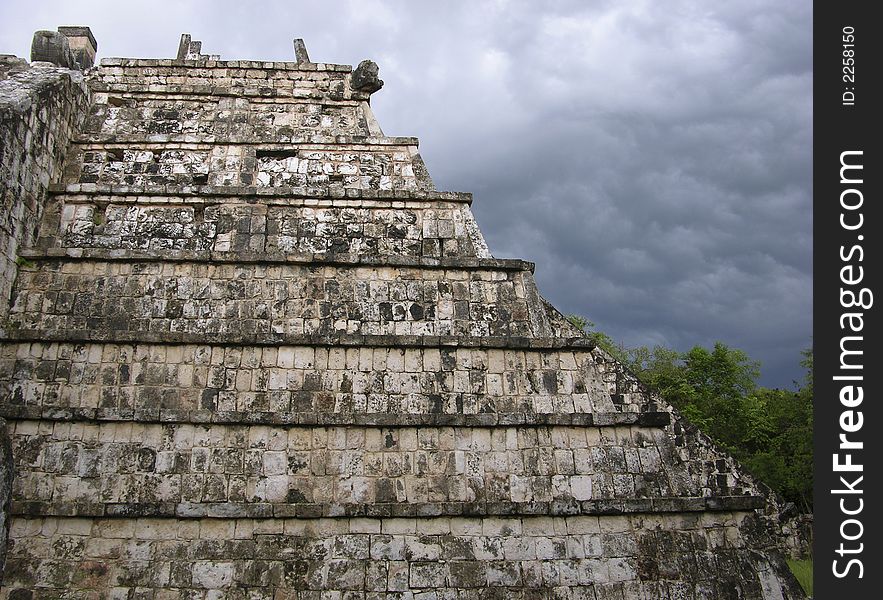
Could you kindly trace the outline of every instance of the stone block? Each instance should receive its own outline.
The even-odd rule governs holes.
[[[229,588],[234,582],[234,568],[233,563],[229,562],[203,561],[196,561],[192,567],[192,583],[194,587],[212,590]]]
[[[82,70],[86,70],[94,66],[95,58],[98,47],[97,43],[89,27],[75,26],[59,26],[57,31],[66,37],[78,68]]]
[[[414,562],[410,564],[408,583],[411,589],[435,589],[444,587],[448,578],[448,567],[446,564],[437,562]]]
[[[72,69],[78,69],[80,68],[72,51],[67,37],[61,33],[49,31],[36,31],[33,37],[31,49],[31,62],[38,61],[51,63],[57,66]]]
[[[573,476],[570,480],[571,493],[576,500],[589,500],[593,498],[592,480],[591,476],[578,475],[580,476]]]

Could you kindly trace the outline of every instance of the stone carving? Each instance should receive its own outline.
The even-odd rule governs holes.
[[[36,31],[33,37],[31,52],[31,61],[38,61],[50,63],[54,65],[70,69],[77,69],[79,66],[69,44],[68,38],[63,34],[59,32],[47,31]]]
[[[374,62],[351,66],[309,62],[304,44],[295,42],[296,62],[219,61],[184,34],[176,60],[105,59],[87,74],[4,59],[0,92],[0,182],[3,200],[0,355],[0,416],[7,420],[9,447],[0,447],[0,508],[9,494],[9,539],[0,600],[35,598],[468,599],[488,597],[563,599],[803,598],[780,553],[775,500],[736,463],[572,326],[538,294],[530,262],[492,258],[470,211],[471,194],[436,191],[413,138],[383,136],[366,101],[382,85]],[[80,28],[59,28],[66,34],[97,46]]]
[[[376,63],[370,60],[362,60],[353,73],[352,80],[352,85],[353,89],[372,94],[382,88],[384,82],[379,79],[379,68]]]
[[[192,40],[191,35],[184,33],[181,37],[177,54],[177,60],[192,60],[196,61],[215,60],[220,60],[219,55],[206,55],[201,53],[202,42]]]
[[[97,43],[89,27],[68,26],[66,27],[59,27],[57,32],[47,31],[39,31],[34,34],[31,51],[31,61],[49,62],[54,65],[70,69],[86,70],[93,66],[97,49]]]
[[[309,63],[310,61],[309,57],[304,40],[299,38],[295,38],[293,44],[294,42],[294,46],[296,61],[298,63]]]

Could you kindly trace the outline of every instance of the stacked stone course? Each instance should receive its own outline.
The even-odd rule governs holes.
[[[45,598],[319,600],[519,598],[616,600],[725,598],[778,599],[803,598],[778,552],[758,485],[572,326],[538,294],[530,262],[492,258],[471,215],[469,194],[436,191],[413,138],[384,136],[371,111],[368,98],[383,84],[370,60],[357,67],[309,62],[304,44],[296,39],[297,62],[220,61],[184,35],[176,60],[105,59],[86,75],[8,60],[21,73],[0,82],[32,103],[3,114],[3,204],[10,207],[4,238],[0,406],[15,469],[8,512],[11,522],[0,600]],[[87,28],[60,28],[78,40],[69,46],[88,59],[96,45]],[[27,87],[36,70],[59,83],[48,95]]]

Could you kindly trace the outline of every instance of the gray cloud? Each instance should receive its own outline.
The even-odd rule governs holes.
[[[387,134],[420,136],[423,155],[439,188],[475,192],[475,213],[495,255],[526,258],[537,262],[537,280],[544,294],[563,311],[581,313],[627,344],[663,344],[681,349],[721,340],[763,361],[763,384],[785,387],[800,376],[799,351],[811,344],[811,145],[812,87],[811,6],[798,0],[709,2],[693,1],[547,2],[508,1],[429,3],[354,0],[349,2],[203,2],[143,3],[79,2],[7,3],[0,29],[0,50],[26,56],[33,30],[65,24],[89,24],[99,40],[99,56],[173,56],[180,32],[189,32],[222,58],[291,59],[291,38],[305,37],[313,60],[354,64],[368,56],[379,62],[386,85],[372,103]]]

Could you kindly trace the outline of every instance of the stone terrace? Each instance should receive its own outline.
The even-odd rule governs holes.
[[[97,46],[87,28],[40,32],[35,47],[59,67],[9,59],[1,84],[32,101],[3,109],[3,205],[9,205],[0,350],[0,409],[15,467],[8,513],[11,521],[0,600],[39,600],[43,598],[321,600],[520,598],[597,599],[803,598],[778,551],[762,487],[543,301],[528,262],[492,258],[470,211],[471,194],[436,191],[413,137],[385,137],[370,108],[371,95],[383,86],[370,60],[356,67],[311,62],[299,39],[294,62],[221,61],[185,35],[175,60],[105,59],[89,71]],[[38,74],[51,84],[43,95],[26,86]],[[54,163],[41,154],[50,143]]]

